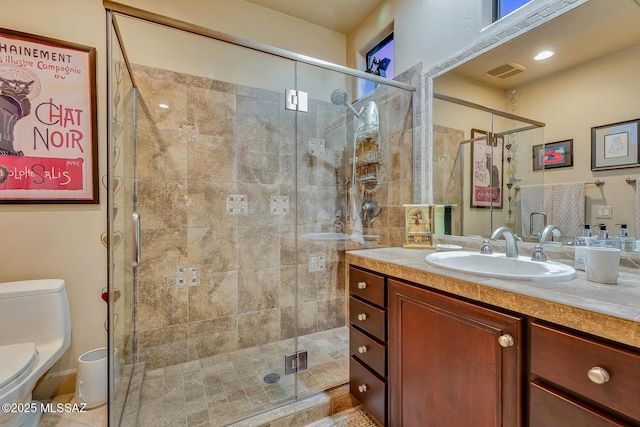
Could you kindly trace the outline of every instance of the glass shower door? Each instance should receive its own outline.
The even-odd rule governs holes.
[[[131,192],[124,190],[122,205],[133,206],[139,215],[141,260],[135,269],[136,296],[132,309],[137,340],[133,358],[144,373],[138,420],[140,424],[200,422],[223,426],[296,400],[296,380],[296,355],[298,285],[296,225],[296,110],[285,109],[285,90],[295,88],[295,61],[151,23],[120,16],[116,17],[136,86],[135,147]],[[124,238],[126,262],[133,260],[134,240]],[[132,226],[130,211],[124,227]],[[168,46],[173,46],[172,55],[165,55]]]
[[[102,184],[108,184],[108,234],[103,235],[103,242],[108,248],[109,268],[108,272],[109,300],[109,347],[112,351],[109,366],[109,415],[110,425],[118,425],[125,413],[125,405],[134,403],[128,400],[131,382],[135,367],[136,357],[135,314],[136,296],[132,246],[134,230],[131,219],[134,211],[133,199],[135,172],[135,91],[133,82],[125,63],[123,52],[112,27],[109,31],[109,95],[108,134],[109,138],[107,155],[108,159],[108,172]]]

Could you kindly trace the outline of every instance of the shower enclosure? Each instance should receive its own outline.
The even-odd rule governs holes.
[[[413,134],[413,87],[406,83],[390,82],[363,73],[244,42],[199,28],[194,30],[179,22],[107,2],[109,65],[109,225],[110,347],[119,351],[110,365],[110,425],[227,425],[348,382],[348,335],[346,325],[345,250],[398,244],[402,229],[395,217],[395,207],[411,201],[411,158]],[[374,100],[379,114],[379,130],[373,137],[381,152],[369,165],[378,167],[374,185],[352,184],[352,170],[364,166],[353,147],[363,119],[355,113]],[[363,243],[353,242],[354,216],[362,218]],[[378,84],[372,93],[358,93],[367,77]],[[332,102],[331,94],[337,89],[349,94],[342,103]],[[370,214],[373,200],[380,205],[376,218]],[[348,197],[348,189],[356,187],[357,198]]]

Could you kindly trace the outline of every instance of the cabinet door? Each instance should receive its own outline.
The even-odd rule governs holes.
[[[390,426],[401,427],[458,427],[521,426],[522,419],[521,319],[394,280],[389,280],[389,334],[388,347],[389,369],[389,408]]]

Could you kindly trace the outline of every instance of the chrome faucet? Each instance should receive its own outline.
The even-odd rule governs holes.
[[[489,239],[484,238],[484,237],[477,235],[469,235],[468,237],[482,240],[482,246],[479,253],[487,255],[493,254],[493,252]]]
[[[547,257],[543,251],[543,246],[553,244],[550,239],[552,234],[555,237],[561,237],[561,232],[557,226],[549,224],[543,230],[540,234],[539,243],[535,247],[531,259],[533,261],[543,262],[547,261]]]
[[[517,240],[521,239],[514,234],[509,228],[503,226],[496,229],[491,233],[490,240],[494,241],[498,239],[500,236],[504,236],[505,241],[506,245],[506,257],[517,258],[518,256]]]
[[[561,233],[560,229],[556,226],[551,224],[548,224],[543,230],[540,235],[539,242],[540,246],[546,243],[547,242],[551,241],[551,234],[555,237],[560,237]]]

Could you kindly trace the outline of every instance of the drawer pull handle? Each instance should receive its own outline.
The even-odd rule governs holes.
[[[358,390],[362,393],[365,393],[368,389],[367,385],[363,384],[358,386]]]
[[[595,366],[588,371],[588,378],[593,382],[597,384],[604,384],[610,380],[610,375],[605,369],[601,367]]]
[[[367,347],[363,345],[364,346],[359,346],[358,348],[358,352],[361,354],[363,354],[367,352]]]
[[[505,335],[501,335],[498,339],[498,342],[500,346],[505,348],[513,346],[515,342],[514,338],[511,335],[507,334],[503,334]]]
[[[360,313],[357,315],[357,319],[360,321],[363,321],[367,319],[367,315],[364,313]]]
[[[361,290],[366,289],[367,285],[367,283],[363,281],[359,281],[357,285],[359,290],[360,288]]]

